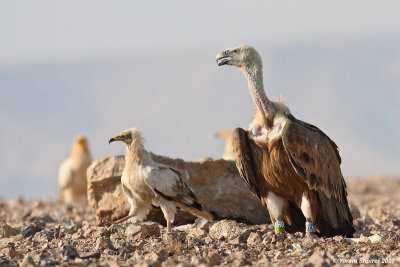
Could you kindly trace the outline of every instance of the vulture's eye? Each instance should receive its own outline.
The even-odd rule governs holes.
[[[240,50],[236,49],[231,52],[235,53],[238,53],[239,51]]]

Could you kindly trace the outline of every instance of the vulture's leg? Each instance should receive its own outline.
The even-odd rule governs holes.
[[[302,212],[306,219],[306,224],[305,226],[306,234],[312,236],[316,236],[316,228],[313,223],[312,220],[312,216],[311,205],[306,192],[303,192],[302,198],[301,207]]]
[[[168,219],[167,222],[167,233],[171,233],[171,223]]]
[[[166,201],[166,200],[161,203],[160,207],[164,215],[164,217],[167,223],[166,235],[170,234],[172,232],[172,228],[171,226],[174,221],[174,219],[176,211],[176,207],[174,203],[170,201]]]
[[[272,192],[270,191],[268,194],[267,199],[269,210],[272,214],[272,216],[276,219],[275,226],[275,234],[279,234],[280,235],[285,233],[285,225],[283,219],[283,213],[285,209],[287,209],[288,205],[288,201],[285,199],[279,197]]]

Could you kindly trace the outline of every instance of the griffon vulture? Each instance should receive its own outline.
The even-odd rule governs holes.
[[[136,126],[110,139],[109,143],[116,141],[122,141],[126,144],[125,165],[121,179],[122,188],[131,206],[128,216],[116,222],[121,222],[133,217],[135,221],[142,220],[147,216],[153,205],[161,208],[167,223],[167,232],[171,232],[171,223],[173,223],[177,207],[187,212],[210,221],[214,220],[212,214],[202,205],[193,192],[185,183],[180,172],[172,167],[154,162],[151,155],[144,147],[144,139]]]
[[[242,45],[217,54],[217,65],[230,65],[238,67],[244,74],[248,81],[250,93],[257,108],[256,114],[261,124],[255,124],[249,132],[239,128],[235,128],[232,139],[236,164],[241,176],[251,191],[259,197],[263,205],[267,206],[272,220],[275,224],[275,232],[280,233],[286,231],[291,232],[300,231],[328,237],[336,235],[352,236],[355,231],[352,224],[352,216],[348,206],[346,186],[340,167],[341,160],[337,146],[328,136],[315,126],[297,119],[293,116],[287,106],[280,102],[273,102],[269,100],[264,91],[261,57],[255,49],[246,45]]]

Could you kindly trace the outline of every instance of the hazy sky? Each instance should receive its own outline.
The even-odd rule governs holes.
[[[94,0],[82,1],[78,0],[58,1],[47,0],[27,1],[2,0],[0,11],[0,65],[18,62],[71,59],[93,58],[131,54],[144,54],[178,52],[182,50],[198,49],[205,46],[218,48],[235,44],[248,43],[254,44],[268,42],[289,43],[287,42],[355,39],[365,35],[373,36],[380,35],[394,35],[400,33],[400,21],[399,17],[400,3],[396,1],[370,1],[366,0],[350,1],[211,1],[104,1]]]
[[[326,131],[340,146],[345,176],[400,173],[400,124],[398,120],[400,96],[400,2],[396,1],[143,1],[11,1],[0,3],[0,148],[0,196],[10,197],[19,194],[30,197],[47,195],[56,196],[57,165],[70,153],[72,140],[76,134],[87,134],[94,159],[104,155],[122,154],[124,150],[122,144],[107,145],[107,140],[113,135],[136,124],[144,131],[147,142],[146,147],[157,153],[192,160],[205,156],[219,157],[223,149],[223,141],[214,138],[214,133],[226,127],[246,127],[254,105],[249,95],[245,79],[239,71],[228,67],[220,68],[215,65],[215,56],[219,51],[243,43],[255,46],[263,56],[267,93],[274,100],[282,93],[287,99],[287,103],[298,118],[314,123]]]

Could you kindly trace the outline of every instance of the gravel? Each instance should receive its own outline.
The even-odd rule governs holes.
[[[166,226],[153,222],[113,224],[109,226],[99,225],[90,207],[66,205],[56,200],[47,198],[29,201],[19,198],[6,200],[0,198],[0,266],[55,266],[62,265],[89,266],[241,266],[246,265],[259,266],[280,265],[313,266],[329,266],[336,263],[344,265],[357,263],[385,265],[390,262],[400,265],[400,192],[400,179],[379,177],[364,180],[350,179],[348,183],[349,201],[354,218],[354,224],[357,231],[352,239],[337,236],[330,238],[312,238],[299,233],[293,235],[287,234],[286,238],[276,238],[272,225],[265,224],[257,225],[249,225],[228,220],[217,221],[210,223],[198,219],[194,224],[173,227],[172,234],[166,234]]]

